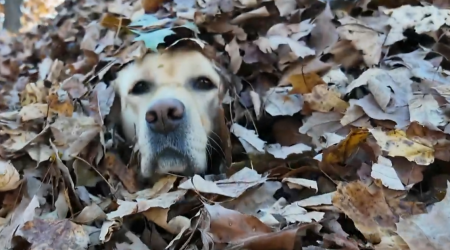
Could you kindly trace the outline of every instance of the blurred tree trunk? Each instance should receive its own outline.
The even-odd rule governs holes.
[[[3,26],[6,29],[11,32],[16,32],[20,29],[21,25],[20,19],[22,14],[21,9],[21,5],[22,7],[23,0],[5,0],[4,10],[5,18]]]

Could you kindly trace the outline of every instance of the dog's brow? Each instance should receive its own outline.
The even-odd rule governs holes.
[[[199,75],[194,75],[194,76],[189,78],[188,82],[193,82],[197,80],[198,79],[203,77],[209,79],[215,86],[219,86],[220,84],[220,82],[216,82],[213,78],[214,77],[212,77],[207,74],[197,74]]]
[[[149,89],[153,86],[154,86],[153,82],[149,81],[150,80],[141,79],[140,80],[136,80],[129,86],[128,93],[131,93],[135,87],[138,83],[142,83],[146,84]]]

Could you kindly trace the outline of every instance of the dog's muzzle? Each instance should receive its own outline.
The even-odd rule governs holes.
[[[185,105],[179,100],[172,98],[166,98],[157,101],[151,105],[146,113],[145,117],[147,124],[152,155],[150,164],[157,173],[174,173],[184,175],[191,175],[193,163],[189,154],[189,146],[186,139],[186,135],[188,128],[188,119],[186,113]]]

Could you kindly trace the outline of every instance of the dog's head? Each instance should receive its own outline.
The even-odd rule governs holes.
[[[127,139],[136,141],[141,155],[140,168],[143,177],[151,177],[155,174],[175,173],[188,176],[198,173],[204,173],[208,165],[208,156],[211,152],[211,135],[215,133],[216,126],[215,122],[221,105],[220,98],[224,91],[223,79],[217,70],[212,61],[196,50],[177,50],[161,53],[148,54],[141,60],[132,63],[124,67],[118,74],[113,84],[120,99],[121,111],[121,124],[123,132]]]

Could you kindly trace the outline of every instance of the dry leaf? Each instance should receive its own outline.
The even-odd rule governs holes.
[[[411,161],[413,161],[420,165],[428,165],[434,162],[434,152],[433,148],[428,147],[424,145],[418,143],[406,137],[406,133],[400,130],[393,130],[385,132],[377,129],[369,129],[370,133],[373,135],[381,149],[386,152],[390,156],[402,156],[406,158]]]

